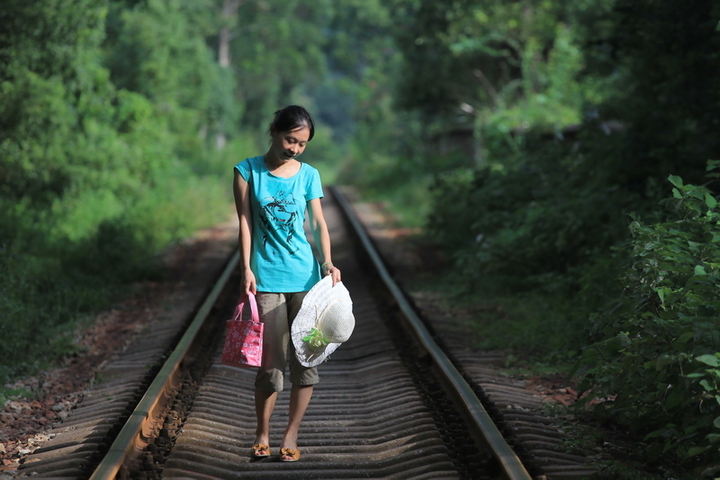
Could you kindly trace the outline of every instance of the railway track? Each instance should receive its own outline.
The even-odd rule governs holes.
[[[544,474],[536,465],[525,467],[515,451],[530,460],[527,447],[511,449],[502,433],[534,440],[549,452],[548,439],[559,435],[545,434],[527,418],[506,419],[491,401],[489,408],[503,421],[498,428],[477,396],[518,404],[511,387],[502,386],[488,394],[479,390],[484,383],[491,387],[493,383],[464,364],[463,375],[437,344],[393,280],[344,196],[335,191],[324,207],[333,238],[334,260],[343,269],[343,281],[353,297],[356,328],[352,338],[340,347],[320,369],[320,379],[300,432],[301,461],[290,464],[278,461],[277,455],[261,461],[252,461],[249,454],[254,435],[253,370],[228,367],[219,362],[224,322],[230,317],[239,289],[235,255],[227,262],[213,287],[190,319],[170,319],[139,340],[106,369],[103,382],[92,389],[71,417],[49,434],[53,439],[28,458],[18,472],[39,478],[70,479],[142,479],[163,478],[224,479],[239,478],[296,479],[392,478],[397,479],[529,479]],[[550,455],[556,478],[586,478],[581,461]],[[271,434],[271,446],[276,454],[286,418],[288,397],[287,391],[279,396]]]

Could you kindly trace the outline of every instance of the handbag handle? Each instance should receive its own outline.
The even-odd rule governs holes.
[[[233,320],[238,321],[242,319],[242,314],[246,301],[250,304],[252,320],[253,322],[258,323],[259,319],[258,309],[255,296],[251,291],[249,294],[242,297],[237,306],[234,313]]]

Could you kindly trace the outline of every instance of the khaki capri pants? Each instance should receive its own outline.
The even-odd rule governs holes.
[[[255,382],[255,387],[266,391],[279,392],[283,390],[285,369],[287,364],[288,356],[290,360],[290,382],[294,385],[307,386],[316,384],[320,381],[316,367],[309,368],[302,365],[297,359],[294,346],[291,340],[290,333],[292,322],[301,308],[303,299],[308,292],[288,293],[278,293],[258,292],[256,296],[260,319],[264,326],[262,365],[258,370]]]

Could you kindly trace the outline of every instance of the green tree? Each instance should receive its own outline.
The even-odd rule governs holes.
[[[267,127],[269,115],[280,107],[301,98],[304,88],[309,82],[319,82],[325,73],[325,65],[322,49],[325,42],[323,31],[330,20],[333,9],[331,2],[325,0],[314,2],[268,0],[264,1],[247,1],[239,4],[237,22],[230,45],[233,67],[238,81],[236,93],[246,107],[242,119],[242,124],[256,131],[264,131]]]
[[[468,0],[453,2],[449,7],[438,2],[418,0],[395,1],[395,19],[414,19],[401,21],[396,36],[407,62],[400,102],[403,107],[420,111],[430,118],[437,118],[446,123],[455,117],[480,116],[482,124],[493,123],[488,117],[497,111],[500,129],[526,129],[532,126],[548,126],[557,128],[579,121],[578,112],[582,98],[576,76],[580,69],[582,60],[575,38],[571,12],[565,2],[548,0],[537,2],[522,1]],[[464,123],[472,125],[476,120],[465,118]]]
[[[717,30],[720,6],[712,0],[703,0],[687,4],[671,1],[635,1],[617,0],[609,13],[601,15],[592,24],[610,24],[597,30],[605,33],[596,36],[588,44],[589,56],[592,60],[588,73],[613,78],[614,89],[612,97],[596,107],[600,118],[621,120],[627,129],[617,143],[609,146],[614,150],[597,159],[615,176],[614,182],[657,200],[662,196],[657,187],[671,174],[681,174],[689,183],[703,182],[706,161],[720,155],[720,140],[716,134],[720,121],[720,77],[717,66],[720,62],[720,34]],[[597,145],[604,141],[597,138]]]
[[[65,191],[70,183],[69,172],[63,167],[70,159],[68,141],[78,137],[72,132],[82,128],[82,121],[89,115],[102,114],[103,108],[107,105],[103,96],[109,89],[107,78],[95,62],[96,46],[102,36],[102,24],[105,12],[103,2],[91,0],[72,2],[55,1],[44,5],[19,1],[5,1],[0,17],[3,27],[0,33],[0,86],[3,96],[0,121],[0,156],[3,160],[0,169],[3,179],[0,190],[3,197],[33,203],[47,203]]]
[[[123,1],[111,2],[112,14],[108,29],[109,34],[105,43],[106,63],[111,72],[111,79],[117,87],[141,94],[162,110],[170,129],[183,137],[184,141],[176,145],[178,154],[187,160],[202,158],[206,142],[214,143],[217,133],[225,134],[236,131],[240,104],[235,101],[233,93],[235,79],[232,72],[220,65],[213,50],[208,41],[218,35],[222,25],[221,10],[214,0],[188,2],[161,0],[151,0],[129,8]]]
[[[29,372],[72,348],[73,330],[84,316],[103,305],[109,293],[123,283],[154,273],[154,252],[224,213],[230,199],[218,179],[194,174],[193,169],[210,149],[199,138],[200,125],[210,123],[212,80],[218,78],[216,69],[194,77],[188,67],[181,73],[194,81],[169,90],[144,78],[145,91],[120,90],[112,81],[112,73],[102,65],[109,43],[103,44],[108,3],[100,0],[57,1],[38,3],[7,1],[0,13],[3,28],[0,34],[0,144],[0,264],[6,273],[0,281],[0,308],[5,312],[0,321],[0,379]],[[204,29],[185,30],[190,38],[178,52],[205,66],[214,66],[213,55],[205,43]],[[177,80],[174,61],[158,52],[166,47],[158,43],[158,51],[145,51],[155,60],[153,74],[168,82]],[[171,3],[153,2],[153,7],[173,12]],[[193,11],[187,11],[185,24],[192,24]],[[122,3],[110,7],[143,9]]]

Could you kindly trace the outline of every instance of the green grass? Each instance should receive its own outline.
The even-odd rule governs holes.
[[[225,178],[207,177],[168,178],[158,182],[156,189],[148,192],[144,198],[129,207],[124,215],[103,220],[78,239],[60,235],[50,222],[31,221],[25,216],[6,214],[1,220],[16,228],[0,229],[0,312],[0,386],[10,384],[17,379],[34,375],[60,363],[63,358],[78,351],[77,339],[80,332],[91,323],[97,314],[129,291],[134,282],[145,279],[158,279],[163,268],[160,252],[198,230],[226,220],[230,210],[232,166],[228,166]],[[91,218],[85,209],[77,207],[78,221]],[[0,394],[5,397],[18,394],[10,387],[1,387]],[[74,230],[73,223],[66,218],[67,229]]]
[[[17,387],[5,385],[0,387],[0,405],[5,405],[9,401],[20,398],[29,399],[34,398],[36,394],[33,391],[26,387]]]
[[[470,285],[450,271],[424,278],[416,278],[412,283],[412,290],[431,291],[441,295],[443,307],[471,327],[478,349],[507,351],[511,362],[507,367],[518,369],[530,364],[533,371],[552,372],[569,365],[579,353],[572,342],[584,333],[567,330],[578,322],[568,322],[566,305],[550,305],[542,295],[534,293],[514,294],[510,292],[504,292],[490,279]]]

